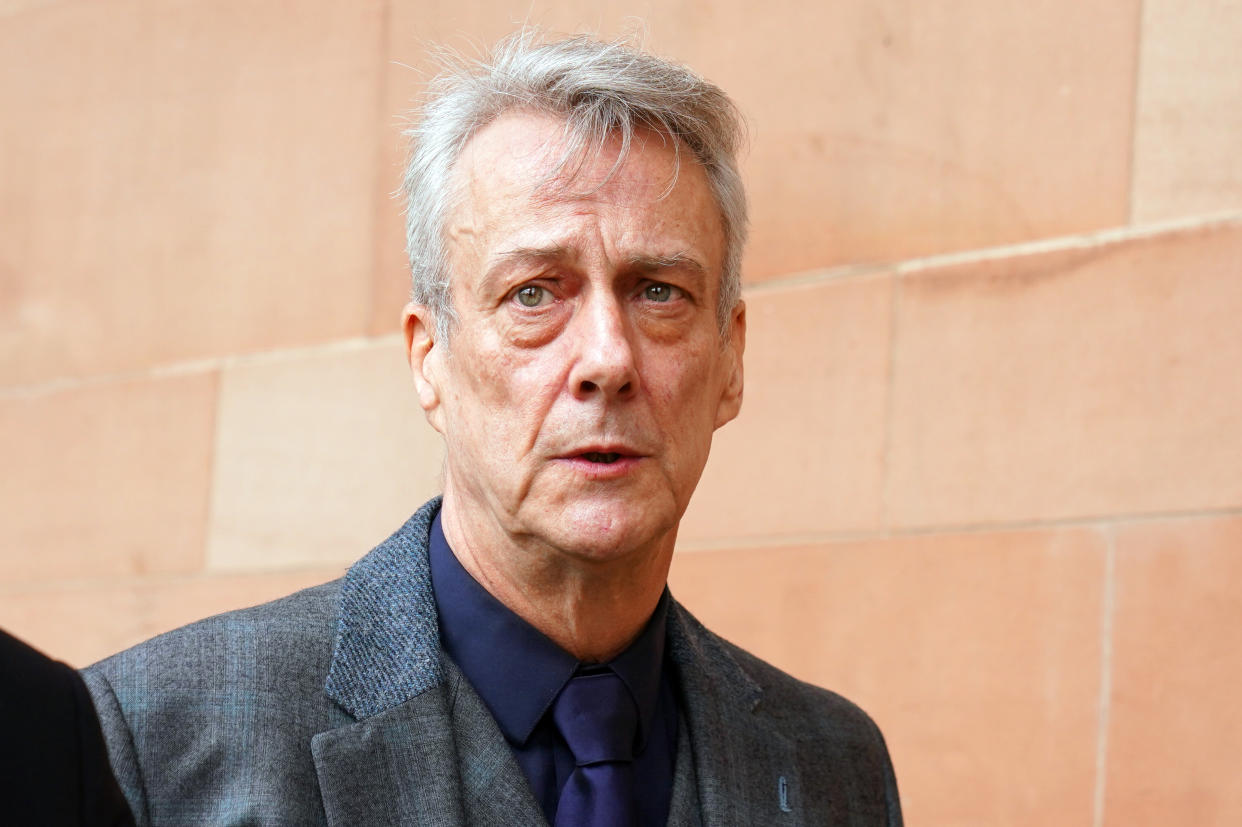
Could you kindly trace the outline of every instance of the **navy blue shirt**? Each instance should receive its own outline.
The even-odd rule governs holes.
[[[446,541],[438,513],[431,527],[430,562],[433,587],[438,610],[442,644],[489,709],[509,743],[549,823],[554,822],[560,791],[574,768],[573,757],[551,718],[550,709],[564,685],[582,667],[588,668],[498,601],[461,566]],[[633,696],[640,714],[634,772],[639,823],[645,827],[666,825],[670,806],[677,744],[677,707],[669,669],[665,668],[665,633],[669,596],[666,589],[646,626],[632,645],[607,664],[622,679]]]

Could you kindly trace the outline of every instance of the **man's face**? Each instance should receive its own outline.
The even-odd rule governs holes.
[[[431,342],[430,317],[406,321],[415,376],[429,419],[447,440],[446,500],[480,537],[499,536],[583,558],[607,561],[641,548],[671,551],[675,530],[707,459],[713,430],[736,416],[741,402],[744,311],[740,304],[731,314],[728,339],[721,339],[716,312],[724,248],[722,223],[704,172],[684,147],[674,187],[675,156],[671,141],[653,133],[638,133],[625,164],[613,171],[619,140],[571,177],[548,181],[564,148],[561,121],[542,115],[512,112],[475,134],[454,170],[459,201],[448,222],[453,302],[459,319],[447,342]]]

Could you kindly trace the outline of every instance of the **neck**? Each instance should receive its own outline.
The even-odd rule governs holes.
[[[446,494],[441,512],[441,522],[449,546],[465,570],[496,599],[567,652],[584,662],[607,662],[635,641],[655,608],[665,587],[675,539],[675,531],[646,547],[601,559],[567,553],[531,538],[515,538],[500,530],[487,531],[488,520],[474,521],[458,507],[458,502]]]

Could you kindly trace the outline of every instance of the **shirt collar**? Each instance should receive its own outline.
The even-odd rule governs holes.
[[[497,600],[461,566],[448,544],[437,513],[430,531],[430,567],[443,647],[482,698],[508,741],[520,745],[526,742],[567,681],[582,664]],[[639,749],[645,744],[657,706],[664,653],[669,594],[666,588],[653,614],[636,641],[608,664],[622,679],[635,699],[639,712]]]

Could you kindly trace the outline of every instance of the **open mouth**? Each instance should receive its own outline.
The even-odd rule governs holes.
[[[601,452],[587,452],[581,455],[589,461],[593,463],[610,464],[618,460],[622,457],[619,453],[611,452],[607,453]]]

